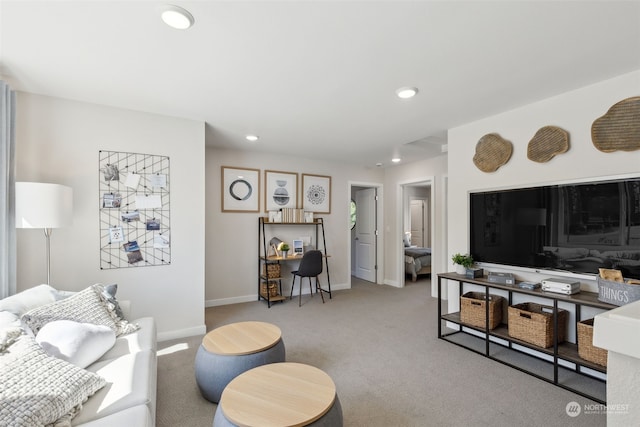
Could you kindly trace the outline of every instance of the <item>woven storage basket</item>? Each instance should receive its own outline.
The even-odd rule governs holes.
[[[588,320],[581,321],[577,323],[578,345],[578,354],[583,359],[605,367],[607,366],[607,350],[593,346],[593,327],[594,319],[586,319]]]
[[[482,328],[486,328],[486,294],[481,292],[468,292],[460,297],[460,316],[462,322],[477,327]],[[494,329],[502,322],[503,304],[504,298],[496,295],[489,295],[489,329]]]
[[[260,292],[261,296],[265,297],[266,299],[267,295],[267,285],[268,287],[269,293],[269,297],[273,297],[277,296],[277,285],[274,283],[268,282],[270,283],[264,282],[262,284],[261,282]]]
[[[264,276],[268,279],[272,279],[279,278],[281,273],[280,268],[280,264],[274,263],[272,264],[263,264],[263,276]]]
[[[552,347],[554,340],[553,307],[529,302],[529,303],[516,304],[508,307],[508,334],[512,337],[535,345],[544,348]],[[562,309],[558,309],[558,344],[565,340],[567,324],[567,311]]]
[[[640,285],[634,284],[630,284],[602,279],[603,278],[597,277],[598,291],[598,300],[618,306],[621,306],[635,301],[640,300]]]

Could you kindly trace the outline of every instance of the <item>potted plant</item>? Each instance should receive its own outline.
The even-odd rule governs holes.
[[[280,249],[282,253],[282,258],[287,258],[288,254],[288,252],[290,249],[289,245],[286,243],[281,243],[280,245]]]
[[[467,269],[473,266],[474,262],[472,256],[468,254],[463,254],[457,253],[452,256],[452,260],[456,266],[456,273],[461,274],[465,274]]]

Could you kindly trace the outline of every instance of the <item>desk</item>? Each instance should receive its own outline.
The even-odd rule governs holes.
[[[323,254],[325,268],[324,269],[327,279],[328,288],[324,289],[320,288],[320,291],[328,294],[330,299],[332,298],[330,277],[324,227],[324,222],[322,218],[315,218],[313,222],[283,222],[277,223],[268,221],[268,218],[262,217],[258,217],[258,255],[259,259],[258,268],[258,300],[264,299],[267,303],[268,307],[271,307],[271,303],[278,301],[282,302],[287,298],[282,295],[282,277],[271,277],[266,271],[268,264],[278,264],[291,261],[298,261],[302,259],[301,255],[296,256],[292,255],[285,258],[268,254],[271,249],[267,244],[267,238],[266,234],[267,228],[271,231],[270,236],[286,229],[312,227],[315,229],[315,238],[312,242]]]

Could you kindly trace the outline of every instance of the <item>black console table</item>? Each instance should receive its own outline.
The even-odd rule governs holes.
[[[573,295],[567,295],[520,288],[515,285],[504,285],[490,282],[485,278],[471,278],[455,273],[443,273],[438,275],[438,337],[494,360],[603,404],[606,404],[606,368],[581,358],[578,354],[577,343],[565,342],[559,343],[557,337],[558,326],[557,311],[559,302],[572,305],[576,321],[566,326],[574,328],[577,341],[577,322],[583,320],[581,307],[592,307],[599,310],[610,310],[617,306],[598,301],[598,293],[583,291]],[[489,330],[489,321],[483,329],[461,322],[460,312],[442,313],[442,279],[458,282],[459,295],[463,295],[465,286],[474,285],[484,287],[486,315],[485,319],[489,319],[489,294],[494,293],[505,297],[509,306],[513,304],[513,294],[527,295],[548,300],[548,305],[553,307],[554,327],[554,345],[545,349],[509,336],[504,316],[503,323],[494,329]],[[552,373],[539,373],[550,367]],[[593,371],[604,375],[593,375]]]

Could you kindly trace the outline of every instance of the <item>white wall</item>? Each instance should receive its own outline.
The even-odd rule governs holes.
[[[590,132],[593,121],[607,112],[612,105],[626,98],[640,95],[640,71],[631,73],[554,97],[450,130],[448,137],[449,156],[448,229],[449,253],[469,251],[468,195],[470,191],[584,180],[630,174],[640,175],[640,151],[605,153],[599,151],[593,146]],[[555,125],[569,132],[570,148],[568,152],[557,156],[546,163],[537,163],[527,159],[527,145],[538,129],[548,125]],[[472,160],[478,139],[489,133],[497,133],[513,143],[513,153],[509,162],[493,173],[485,173],[476,168]],[[450,310],[457,310],[457,297],[450,300]],[[584,289],[598,291],[594,284],[586,283]],[[453,271],[453,267],[449,259],[449,270]],[[534,276],[532,280],[541,279]]]
[[[385,222],[384,231],[386,240],[385,255],[385,283],[394,286],[400,286],[404,271],[402,243],[403,221],[402,211],[403,199],[402,185],[416,182],[431,181],[431,203],[434,214],[431,219],[432,257],[432,277],[435,278],[437,274],[446,271],[446,235],[445,231],[446,217],[446,207],[445,178],[447,174],[447,156],[443,155],[434,158],[397,166],[386,169],[384,182],[386,199],[384,211]],[[437,290],[432,285],[432,295],[436,295]]]
[[[348,244],[351,233],[349,227],[349,202],[351,198],[347,181],[382,182],[384,173],[379,169],[358,167],[353,165],[322,161],[316,159],[214,148],[206,148],[206,155],[206,305],[211,306],[256,300],[258,287],[258,217],[267,215],[264,211],[264,170],[274,170],[299,173],[298,187],[302,186],[301,173],[331,176],[331,214],[318,214],[324,219],[329,266],[332,290],[348,288],[350,280]],[[261,190],[260,213],[233,213],[221,211],[221,166],[260,169]],[[284,241],[303,235],[315,235],[311,226],[274,228],[270,226],[266,233],[269,239],[273,233]],[[289,293],[290,280],[283,280],[283,292]],[[285,265],[283,277],[289,277],[290,266]]]
[[[151,316],[156,318],[160,339],[204,333],[204,180],[205,174],[204,151],[204,123],[41,96],[20,92],[17,101],[17,180],[51,182],[71,186],[74,192],[74,214],[72,226],[54,230],[51,241],[52,264],[51,268],[52,286],[60,289],[80,290],[94,283],[118,283],[118,298],[132,300],[132,317]],[[166,156],[170,157],[170,177],[172,257],[171,265],[100,270],[99,196],[98,192],[99,168],[99,150],[131,152]],[[18,291],[46,282],[45,243],[41,230],[19,229],[17,233],[18,261]]]

